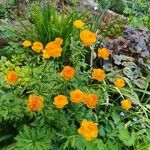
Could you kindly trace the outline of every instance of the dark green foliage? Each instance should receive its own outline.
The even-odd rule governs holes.
[[[98,0],[99,4],[102,8],[106,8],[106,7],[109,3],[109,9],[113,10],[114,11],[122,14],[124,10],[126,5],[127,5],[127,0]]]
[[[2,18],[6,18],[8,16],[8,12],[6,7],[2,4],[0,4],[0,20]]]
[[[150,1],[148,0],[130,0],[129,2],[128,0],[128,5],[126,5],[124,12],[125,15],[129,17],[129,23],[130,25],[135,27],[144,26],[148,28],[149,30],[150,28],[150,6],[149,8],[150,4]]]
[[[48,5],[43,7],[45,8],[42,8],[38,6],[37,5],[33,6],[31,13],[31,20],[34,24],[35,28],[35,31],[37,35],[37,39],[43,43],[46,44],[50,41],[53,41],[56,37],[60,37],[62,38],[67,42],[70,35],[72,34],[73,30],[73,21],[75,17],[75,14],[73,13],[68,15],[61,13],[57,12],[56,8],[52,7],[47,4]]]
[[[101,65],[106,71],[106,80],[99,82],[91,79],[91,73],[94,66],[89,64],[91,50],[97,49],[93,46],[89,47],[83,47],[79,36],[81,32],[73,27],[73,20],[82,18],[83,16],[74,11],[69,14],[68,12],[60,12],[54,7],[47,6],[31,5],[30,24],[24,24],[20,22],[22,26],[21,30],[16,30],[17,34],[23,38],[23,40],[28,39],[33,42],[36,40],[43,42],[45,46],[50,41],[54,40],[57,36],[64,39],[62,56],[64,61],[57,59],[44,59],[41,55],[36,53],[30,48],[25,48],[21,45],[22,39],[18,39],[9,32],[6,33],[4,28],[0,29],[0,36],[8,40],[8,44],[0,49],[0,59],[0,150],[149,150],[150,136],[150,126],[149,117],[150,108],[149,104],[150,98],[149,85],[150,81],[149,62],[150,55],[149,51],[150,47],[150,37],[149,33],[146,29],[140,28],[135,29],[128,27],[123,31],[123,23],[118,22],[114,29],[109,32],[100,32],[107,36],[116,34],[122,36],[109,39],[105,44],[112,52],[112,59],[107,61],[98,59],[101,63]],[[71,102],[70,92],[76,89],[80,89],[85,93],[95,93],[99,98],[98,103],[96,108],[90,109],[83,103],[75,104]],[[91,120],[97,124],[99,129],[98,137],[88,143],[78,132],[80,126],[83,119]],[[42,96],[44,100],[44,106],[42,110],[34,112],[28,111],[27,102],[30,94],[34,94]],[[76,72],[74,78],[68,81],[64,80],[59,74],[64,65],[69,65],[75,68]],[[11,86],[3,79],[9,70],[13,70],[19,75],[19,82],[15,85]],[[61,109],[56,108],[53,103],[54,97],[61,94],[65,95],[68,100],[68,105]],[[118,88],[114,86],[114,79],[120,75],[126,82],[125,88]],[[132,101],[132,108],[128,111],[124,110],[120,104],[121,100],[127,98]],[[96,33],[101,18],[98,17],[92,25],[86,24],[85,26]],[[125,2],[121,1],[113,1],[113,5],[118,7],[123,8],[120,3]],[[113,26],[114,22],[112,22],[107,31]],[[91,15],[90,18],[93,22]]]
[[[19,22],[23,29],[23,30],[18,31],[16,28],[16,32],[20,35],[25,39],[29,39],[33,41],[39,41],[43,43],[45,46],[49,41],[53,41],[56,37],[60,37],[64,39],[64,47],[70,40],[70,35],[72,35],[73,31],[73,22],[77,16],[78,15],[74,12],[68,13],[70,14],[66,14],[63,12],[58,12],[56,8],[47,4],[43,5],[45,6],[41,6],[38,4],[32,4],[32,5],[30,8],[30,21],[34,24],[29,24],[29,26],[25,24],[16,16],[16,18]]]
[[[16,2],[17,4],[17,0],[7,0],[7,5],[11,5],[11,6],[15,5]]]
[[[129,18],[128,23],[132,26],[137,27],[142,26],[146,26],[149,30],[150,28],[150,6],[150,1],[148,0],[98,0],[99,3],[102,8],[106,8],[107,4],[109,4],[109,9],[113,10],[113,11],[126,16]]]
[[[50,150],[51,148],[51,139],[49,131],[45,128],[43,127],[33,128],[25,126],[24,126],[22,130],[20,131],[18,136],[14,139],[16,139],[16,145],[15,149],[18,150]]]

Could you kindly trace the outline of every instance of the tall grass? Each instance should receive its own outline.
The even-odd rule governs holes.
[[[39,5],[35,5],[35,6],[31,8],[31,21],[33,22],[35,29],[35,33],[37,37],[37,39],[43,43],[44,44],[48,43],[48,42],[53,40],[57,37],[60,37],[64,39],[65,41],[68,40],[70,34],[72,34],[73,30],[73,23],[74,19],[78,16],[74,13],[76,12],[71,12],[71,13],[67,15],[64,13],[58,12],[55,7],[49,5],[45,5],[42,9]]]

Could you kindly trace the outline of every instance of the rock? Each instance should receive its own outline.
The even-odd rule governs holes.
[[[124,21],[128,20],[128,18],[124,16],[114,12],[110,10],[107,10],[105,14],[106,17],[108,18],[117,17],[115,18],[120,18],[122,20],[126,20]]]
[[[79,9],[82,11],[89,9],[90,10],[97,10],[98,6],[98,2],[97,4],[94,0],[80,0],[79,3]]]
[[[10,23],[14,28],[15,29],[22,30],[22,26],[18,21],[14,20],[15,21],[11,21]],[[31,23],[27,20],[20,20],[22,24],[28,28],[31,27]]]
[[[8,0],[0,0],[0,4],[5,5],[6,5],[7,1]]]
[[[6,39],[0,38],[0,48],[4,46],[8,45],[8,41]]]

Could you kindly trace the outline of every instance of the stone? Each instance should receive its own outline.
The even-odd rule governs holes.
[[[8,0],[0,0],[0,4],[6,5],[7,1]]]
[[[79,6],[80,10],[84,10],[82,11],[89,9],[87,10],[91,10],[96,11],[98,7],[98,3],[97,3],[93,0],[80,0],[79,2]]]

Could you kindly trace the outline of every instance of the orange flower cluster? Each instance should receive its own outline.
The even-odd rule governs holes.
[[[49,58],[51,57],[56,58],[61,56],[62,49],[61,46],[63,42],[63,39],[61,38],[57,38],[53,41],[48,43],[45,47],[45,49],[42,43],[38,41],[34,42],[33,45],[31,44],[31,41],[27,40],[26,39],[23,43],[23,45],[25,48],[30,47],[32,45],[32,49],[34,51],[38,53],[43,52],[43,57],[45,58]]]
[[[62,108],[69,103],[68,102],[68,101],[66,96],[62,95],[59,95],[54,98],[54,102],[53,103],[56,107],[61,109]]]
[[[84,46],[89,46],[93,45],[96,41],[96,34],[92,32],[87,29],[83,30],[80,34],[80,38]]]
[[[44,104],[43,103],[44,100],[42,96],[38,96],[33,94],[31,95],[30,95],[28,100],[27,101],[27,108],[30,110],[28,111],[35,112],[43,109]]]
[[[76,28],[78,29],[82,29],[83,28],[85,23],[81,20],[80,19],[75,21],[73,22],[75,23],[73,23]]]
[[[61,56],[62,49],[61,46],[62,42],[63,44],[63,39],[59,38],[56,38],[55,41],[50,42],[45,46],[45,50],[43,50],[43,57],[46,58],[50,58],[51,57],[56,58]]]
[[[132,102],[130,100],[126,99],[125,99],[121,101],[121,104],[122,108],[128,111],[131,107],[132,109]]]
[[[119,88],[123,88],[125,85],[125,80],[121,78],[117,78],[114,83],[115,86]]]
[[[11,70],[9,71],[8,72],[5,76],[4,78],[7,83],[11,85],[14,85],[18,83],[19,79],[19,77],[15,71]]]
[[[106,72],[102,69],[93,69],[92,76],[93,79],[100,81],[104,80],[106,76],[105,73]]]
[[[91,109],[95,108],[98,103],[98,97],[94,94],[90,93],[86,93],[86,94],[81,91],[80,89],[76,89],[76,90],[70,92],[70,97],[72,102],[77,104],[81,102],[82,102],[88,106],[86,107],[89,107]],[[53,104],[58,108],[62,108],[69,103],[68,102],[68,101],[66,96],[62,95],[59,95],[55,97],[54,100]]]
[[[82,30],[80,34],[80,38],[82,42],[83,45],[86,46],[92,46],[96,41],[96,34],[92,32],[87,29],[86,29]],[[78,29],[84,29],[83,28],[85,24],[80,18],[79,20],[75,20],[73,23],[74,26]]]
[[[81,124],[81,126],[78,130],[78,133],[82,136],[88,141],[92,141],[94,139],[98,136],[98,128],[97,124],[92,121],[88,121],[85,119],[84,119]]]
[[[65,66],[61,72],[60,71],[60,76],[66,80],[70,80],[74,77],[75,71],[75,69],[74,68],[69,66]]]
[[[98,52],[98,57],[103,58],[101,59],[107,60],[108,59],[110,55],[110,51],[106,48],[105,48],[100,49],[99,47]]]

